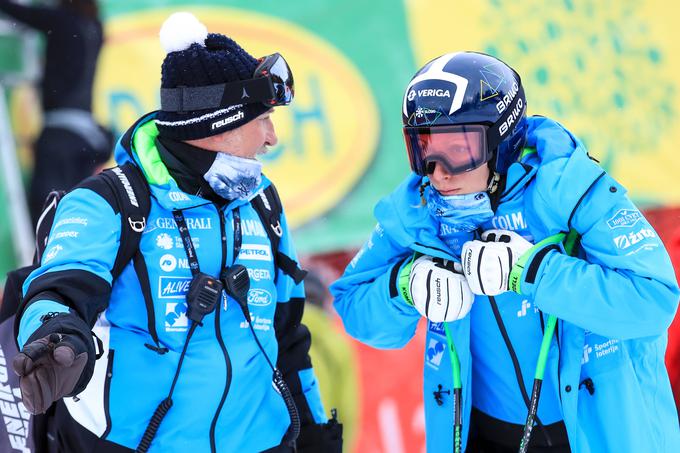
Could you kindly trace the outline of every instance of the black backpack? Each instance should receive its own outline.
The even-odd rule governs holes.
[[[11,368],[11,361],[18,352],[15,335],[16,314],[22,302],[22,286],[29,274],[39,266],[42,255],[45,250],[57,207],[66,192],[62,191],[54,191],[48,195],[36,228],[36,248],[32,264],[9,272],[7,276],[2,303],[0,307],[0,384],[12,392],[1,396],[7,403],[0,408],[6,422],[0,425],[0,451],[42,452],[47,450],[47,431],[46,422],[51,413],[32,416],[19,404],[21,397],[18,378]],[[146,180],[139,169],[132,162],[121,166],[108,169],[83,181],[76,187],[91,189],[109,201],[115,212],[120,212],[122,226],[121,241],[112,273],[115,280],[125,266],[137,253],[139,241],[143,232],[150,207],[150,193]]]
[[[0,307],[0,384],[8,385],[13,394],[13,401],[9,400],[10,395],[2,397],[8,403],[0,408],[5,418],[5,424],[0,424],[0,451],[10,451],[15,448],[20,450],[41,452],[47,449],[47,420],[55,406],[45,414],[32,416],[17,404],[20,400],[19,379],[11,369],[11,361],[18,352],[15,335],[16,314],[22,304],[22,286],[29,274],[39,266],[42,255],[45,250],[58,204],[67,192],[55,191],[48,195],[36,229],[36,248],[33,264],[8,272],[2,303]],[[150,208],[150,193],[147,181],[137,166],[130,163],[106,170],[83,181],[77,188],[87,188],[94,191],[106,199],[116,212],[121,212],[121,240],[112,271],[113,280],[117,278],[131,260],[139,280],[147,311],[149,332],[155,344],[148,347],[162,354],[166,351],[160,344],[156,330],[152,295],[146,265],[138,246]],[[298,284],[304,279],[306,272],[300,269],[296,261],[278,250],[283,232],[280,222],[282,204],[275,188],[272,184],[251,201],[264,227],[271,244],[275,269],[279,269],[292,278]],[[4,413],[4,407],[12,407],[9,415]]]

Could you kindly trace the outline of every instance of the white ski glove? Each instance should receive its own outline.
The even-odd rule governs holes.
[[[448,322],[464,318],[470,310],[475,296],[471,291],[465,278],[462,274],[460,264],[451,261],[424,255],[409,264],[402,269],[400,277],[400,288],[405,300],[416,308],[419,313],[434,322]]]
[[[476,294],[494,296],[508,291],[509,278],[512,267],[523,254],[532,248],[533,244],[526,240],[515,232],[506,230],[488,230],[481,235],[481,240],[468,241],[462,247],[462,261],[463,271],[472,292]]]

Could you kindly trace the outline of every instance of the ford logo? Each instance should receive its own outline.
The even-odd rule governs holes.
[[[272,300],[272,295],[267,291],[263,289],[251,289],[248,293],[248,304],[258,306],[267,306],[271,304]]]

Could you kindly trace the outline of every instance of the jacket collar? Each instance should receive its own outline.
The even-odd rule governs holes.
[[[163,163],[155,143],[158,132],[154,119],[158,112],[153,112],[139,119],[121,138],[117,144],[115,151],[116,162],[120,165],[126,162],[131,161],[141,168],[150,186],[151,194],[162,207],[168,210],[185,209],[211,204],[212,202],[201,197],[183,192],[172,177]],[[227,204],[227,209],[232,209],[247,204],[264,189],[271,184],[267,177],[263,174],[260,186],[248,200],[234,200]]]

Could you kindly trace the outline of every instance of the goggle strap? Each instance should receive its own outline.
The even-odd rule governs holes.
[[[265,102],[274,98],[273,89],[269,77],[257,77],[257,78],[221,84],[193,87],[161,88],[160,97],[162,112],[183,112],[212,109],[239,104],[246,104],[260,102]]]
[[[520,81],[519,84],[519,89],[516,95],[504,112],[504,114],[497,123],[488,129],[487,136],[487,146],[490,151],[495,150],[502,141],[509,136],[510,132],[518,123],[522,116],[522,112],[526,109],[526,102],[524,90]],[[522,102],[522,108],[518,115],[516,115],[515,120],[508,129],[506,133],[507,135],[501,136],[501,126],[508,120],[515,110],[520,99]]]

